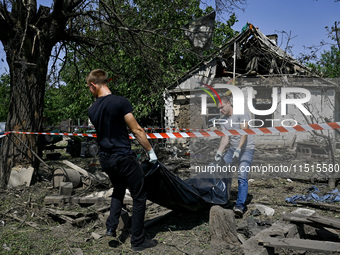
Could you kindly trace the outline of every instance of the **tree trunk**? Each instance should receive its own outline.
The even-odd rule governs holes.
[[[216,205],[211,207],[210,212],[209,220],[211,240],[211,245],[215,246],[219,246],[227,244],[231,245],[235,245],[239,244],[236,228],[236,223],[233,211],[229,209],[225,209]]]
[[[66,23],[74,16],[74,10],[85,0],[53,0],[53,9],[41,5],[37,11],[37,0],[15,0],[13,1],[0,1],[0,27],[6,28],[0,34],[0,39],[5,49],[7,62],[9,66],[11,81],[10,99],[9,112],[6,125],[6,131],[41,131],[42,127],[44,99],[47,70],[50,57],[53,46],[60,41],[71,40],[67,35],[66,28],[71,23]],[[0,153],[0,188],[6,187],[9,179],[11,168],[16,165],[32,165],[36,170],[39,164],[34,154],[38,152],[38,136],[34,135],[11,134],[4,138]]]
[[[35,50],[39,49],[39,52],[36,52],[32,55],[32,47],[22,47],[20,56],[16,54],[17,51],[7,52],[7,61],[9,65],[11,80],[11,86],[9,112],[6,124],[6,131],[41,131],[42,127],[44,98],[47,71],[48,69],[48,62],[51,52],[51,47],[43,47],[40,43],[40,47],[35,47]],[[31,150],[38,153],[38,135],[31,135],[11,134],[3,138],[3,142],[0,153],[0,187],[5,188],[7,185],[12,167],[16,165],[32,166],[37,170],[39,163],[33,154]],[[23,55],[30,56],[34,56],[29,58],[22,58]],[[4,45],[5,48],[9,45]]]

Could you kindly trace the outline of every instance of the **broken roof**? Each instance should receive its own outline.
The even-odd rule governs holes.
[[[214,67],[214,73],[212,78],[233,77],[234,74],[237,77],[275,77],[285,75],[297,77],[317,77],[317,75],[313,74],[310,69],[299,62],[278,46],[270,38],[266,36],[257,28],[248,22],[243,28],[241,33],[231,39],[223,46],[194,67],[168,88],[173,88],[192,76],[209,67]],[[236,58],[235,72],[234,69],[234,55]]]

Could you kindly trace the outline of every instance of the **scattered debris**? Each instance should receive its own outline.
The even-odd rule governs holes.
[[[80,173],[77,171],[72,169],[62,168],[64,167],[60,167],[56,168],[53,174],[53,178],[52,181],[53,185],[55,188],[59,188],[62,182],[70,182],[72,183],[74,188],[76,188],[80,186],[82,182]]]
[[[83,226],[88,222],[97,218],[97,214],[98,213],[89,211],[90,212],[81,212],[65,211],[57,210],[50,208],[45,208],[45,209],[48,213],[49,214],[60,219],[73,225],[79,226]]]
[[[296,201],[312,201],[316,202],[317,201],[329,203],[340,202],[340,191],[337,189],[331,190],[333,191],[328,192],[324,195],[322,195],[320,190],[315,186],[310,186],[312,187],[308,188],[307,193],[303,195],[295,195],[285,199],[289,203],[296,203]]]
[[[333,205],[321,203],[310,202],[300,201],[296,201],[296,204],[300,205],[307,206],[320,209],[333,211],[340,212],[340,206],[338,205]]]
[[[294,238],[282,238],[266,237],[262,239],[259,239],[259,244],[261,244],[265,247],[270,250],[273,248],[280,248],[292,250],[301,250],[305,252],[306,251],[321,252],[324,254],[332,252],[339,252],[340,250],[340,243],[331,242],[327,241],[309,240],[300,239]]]
[[[292,238],[296,236],[298,232],[297,226],[293,224],[289,224],[282,222],[276,222],[269,228],[267,228],[263,230],[254,236],[251,237],[244,243],[241,246],[244,252],[244,255],[250,255],[269,254],[265,246],[259,245],[259,240],[262,240],[267,237],[276,236],[283,237]]]
[[[316,211],[314,210],[303,208],[299,208],[297,209],[293,211],[292,210],[292,214],[298,214],[303,215],[310,216],[316,213]]]
[[[107,203],[109,204],[111,200],[110,198],[98,197],[85,197],[67,196],[46,196],[44,200],[45,205],[52,204],[59,205],[57,204],[63,205],[67,203],[73,204],[86,205],[90,205],[102,203]]]
[[[87,177],[95,179],[95,176],[84,169],[78,166],[67,160],[63,160],[63,163],[67,165],[80,173]]]
[[[325,203],[329,199],[335,199],[339,195],[337,190],[333,190],[324,194],[316,186],[309,187],[305,182],[302,187],[295,180],[284,178],[267,181],[260,181],[257,177],[249,180],[251,195],[259,194],[253,191],[259,189],[264,190],[277,188],[277,184],[282,185],[283,194],[279,195],[280,199],[273,199],[268,193],[264,193],[259,197],[253,197],[243,219],[235,219],[233,211],[217,205],[211,207],[205,223],[195,222],[189,227],[181,222],[182,214],[147,200],[147,212],[145,216],[145,227],[150,231],[158,230],[164,236],[166,232],[168,237],[159,242],[161,246],[174,249],[184,254],[200,254],[203,250],[191,250],[194,243],[203,241],[195,233],[204,233],[204,244],[214,249],[219,248],[220,254],[298,254],[330,253],[336,251],[340,242],[340,224],[337,217],[325,217],[333,214],[329,211],[340,212],[340,205]],[[28,197],[19,205],[13,206],[0,213],[0,223],[1,230],[7,228],[10,222],[16,222],[16,229],[27,227],[40,231],[50,228],[55,232],[56,227],[46,227],[43,222],[60,224],[60,231],[72,228],[73,233],[84,232],[85,236],[78,236],[86,242],[103,243],[105,230],[105,223],[110,211],[111,196],[113,191],[106,182],[110,183],[107,176],[95,167],[88,167],[97,163],[93,161],[89,164],[73,163],[64,160],[46,177],[45,195],[39,199],[43,204],[39,203],[29,194],[34,186],[27,188],[26,183],[8,191],[17,197],[27,192]],[[132,205],[132,199],[127,189],[118,229],[123,234],[128,232],[131,225]],[[177,149],[178,158],[168,162],[166,166],[170,172],[175,173],[184,178],[188,175],[188,162],[180,159],[182,149]],[[284,195],[292,197],[293,191],[308,195],[315,193],[323,202],[305,201],[294,199],[295,204],[285,202]],[[72,246],[66,247],[65,253],[82,254],[87,248],[71,248]],[[175,243],[179,239],[173,239],[177,235],[188,238],[184,245]],[[12,252],[12,246],[7,241],[2,247],[4,251],[8,249]],[[164,191],[156,194],[161,199],[168,195]],[[201,211],[193,210],[195,215],[201,215]],[[32,208],[41,211],[40,215],[35,210],[32,214]],[[233,200],[235,194],[233,189],[231,196]],[[115,247],[112,240],[108,245]],[[287,213],[283,214],[282,211],[287,209]],[[187,216],[189,220],[195,216]],[[311,207],[317,208],[311,211]],[[49,215],[45,219],[43,215]],[[4,192],[0,194],[9,195]],[[190,214],[193,212],[184,212]]]
[[[328,149],[326,144],[315,141],[301,141],[296,143],[296,148],[297,156],[320,158],[324,158],[327,159],[328,157]]]
[[[111,196],[113,191],[113,188],[111,188],[108,190],[95,192],[88,195],[85,197],[102,197],[107,198]],[[125,199],[128,199],[127,196],[128,193],[126,191],[126,195]]]
[[[7,251],[10,251],[11,250],[9,246],[7,244],[3,244],[2,248]]]
[[[25,220],[27,220],[27,216],[25,219],[22,219],[17,216],[11,214],[7,214],[6,216],[22,223],[21,224],[18,228],[19,228],[24,224],[29,226],[38,230],[40,230],[40,228],[39,228],[37,223],[28,221]]]
[[[274,209],[264,205],[258,204],[256,204],[254,205],[255,209],[259,210],[261,214],[269,216],[273,216],[275,212],[275,210]]]
[[[272,225],[272,221],[270,220],[262,220],[254,218],[255,216],[251,217],[247,217],[247,218],[242,220],[241,222],[237,224],[237,232],[244,235],[245,237],[249,238],[256,235],[257,234],[263,230],[271,226]]]
[[[103,235],[93,232],[91,234],[94,239],[97,240],[101,238],[102,236],[103,238]]]
[[[76,255],[83,255],[83,251],[79,248],[70,248],[71,254]]]

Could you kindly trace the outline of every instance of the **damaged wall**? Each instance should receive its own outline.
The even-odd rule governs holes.
[[[210,86],[221,96],[227,91],[225,85],[234,85],[242,90],[247,111],[247,92],[251,87],[258,93],[253,93],[252,101],[254,109],[263,111],[271,109],[273,88],[277,88],[277,106],[274,112],[270,111],[266,116],[251,114],[250,118],[253,120],[250,127],[257,127],[288,126],[340,121],[340,111],[339,81],[322,79],[271,41],[271,36],[267,37],[257,28],[251,24],[247,24],[246,29],[229,41],[211,56],[195,66],[170,87],[169,93],[173,101],[173,106],[165,108],[168,113],[167,118],[168,128],[211,128],[209,120],[220,117],[216,105],[217,98]],[[281,91],[282,87],[293,87],[307,89],[311,94],[311,99],[304,106],[312,115],[306,118],[296,106],[288,104],[286,108],[287,114],[281,115]],[[292,133],[275,135],[256,135],[256,140],[262,143],[287,145],[292,142]],[[207,108],[206,115],[201,115],[199,103],[203,94]],[[309,132],[298,132],[297,141],[308,139],[312,136]],[[303,98],[302,92],[300,95],[288,93],[286,98]],[[323,134],[335,137],[335,130],[323,131]]]
[[[311,99],[306,103],[302,105],[312,114],[306,117],[294,104],[288,104],[286,108],[286,115],[282,116],[281,109],[281,91],[279,85],[277,85],[278,89],[278,102],[276,110],[271,114],[267,116],[258,116],[254,114],[250,114],[251,122],[249,123],[251,127],[289,126],[339,121],[339,93],[333,84],[320,84],[316,81],[311,81],[307,84],[296,83],[289,86],[294,87],[298,87],[303,85],[311,94]],[[194,104],[195,88],[198,79],[197,76],[185,81],[185,89],[181,90],[177,89],[170,91],[169,95],[172,99],[173,106],[167,108],[168,116],[167,114],[168,121],[172,126],[168,125],[165,127],[172,128],[180,128],[184,129],[191,128],[196,128],[200,129],[212,128],[210,120],[215,117],[219,118],[219,112],[216,106],[210,97],[207,97],[207,116],[201,114],[200,98],[196,99],[196,105]],[[248,110],[247,101],[247,91],[251,86],[255,91],[253,98],[253,105],[255,109],[262,110],[269,109],[272,105],[272,86],[268,87],[260,86],[255,82],[248,80],[245,86],[239,86],[245,97],[245,109]],[[292,133],[257,135],[255,137],[255,142],[263,144],[273,144],[287,146],[291,143],[310,139],[312,135],[310,132],[299,132],[297,139],[293,141],[293,137]],[[224,81],[215,79],[211,84],[221,96],[226,90],[220,89],[218,84]],[[333,138],[337,136],[335,130],[321,131],[325,135],[329,135]],[[292,93],[288,93],[286,98],[293,98],[297,96]]]

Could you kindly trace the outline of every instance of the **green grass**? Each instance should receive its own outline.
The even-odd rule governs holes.
[[[40,232],[27,228],[20,230],[16,229],[15,225],[11,225],[11,227],[2,227],[0,230],[1,235],[0,244],[0,254],[48,254],[53,251],[58,250],[58,245],[61,241],[51,237],[48,237],[45,232]],[[4,247],[7,247],[7,251]]]

